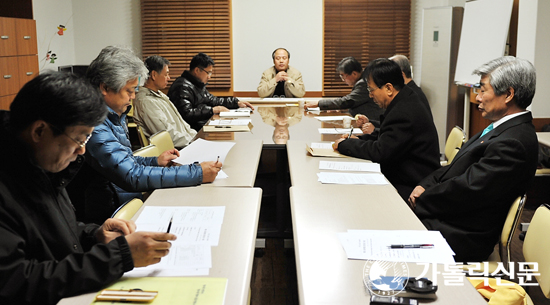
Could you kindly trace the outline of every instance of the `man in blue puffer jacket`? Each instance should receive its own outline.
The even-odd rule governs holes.
[[[193,186],[206,182],[212,182],[223,165],[215,161],[173,167],[171,161],[180,154],[175,148],[162,153],[158,158],[133,156],[126,121],[126,115],[135,96],[135,88],[147,78],[148,72],[142,61],[128,48],[110,46],[103,49],[90,65],[86,75],[90,82],[99,89],[108,107],[109,112],[106,120],[94,130],[93,135],[86,147],[86,165],[70,186],[71,198],[77,209],[77,214],[81,219],[92,222],[101,223],[110,216],[123,203],[133,198],[140,198],[143,191],[149,191],[159,188]]]

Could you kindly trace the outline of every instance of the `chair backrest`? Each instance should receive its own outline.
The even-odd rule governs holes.
[[[542,204],[535,212],[525,236],[523,247],[523,254],[526,262],[534,262],[538,263],[538,271],[534,273],[540,273],[540,276],[535,276],[542,291],[546,298],[550,298],[550,233],[550,205],[546,204]]]
[[[120,219],[129,220],[133,217],[143,204],[142,200],[138,198],[135,198],[131,200],[122,205],[113,213],[112,218]]]
[[[133,152],[134,157],[135,156],[148,157],[157,157],[161,154],[156,146],[151,144],[145,147],[143,147]]]
[[[451,131],[447,139],[444,152],[445,156],[448,161],[448,164],[450,164],[458,152],[462,145],[466,140],[466,136],[463,130],[459,127],[455,125]]]
[[[142,147],[148,146],[150,144],[148,139],[144,133],[143,129],[142,127],[138,125],[137,128],[139,136],[140,144],[141,142]]]
[[[159,152],[162,153],[166,151],[167,150],[174,149],[174,145],[169,133],[166,131],[161,131],[154,134],[150,137],[150,143],[158,147]]]
[[[499,252],[501,261],[507,266],[510,261],[511,257],[511,242],[515,232],[519,224],[520,219],[527,199],[525,195],[518,197],[513,203],[510,208],[507,215],[501,234],[499,246]]]

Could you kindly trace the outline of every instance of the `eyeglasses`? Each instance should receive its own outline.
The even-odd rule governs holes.
[[[198,68],[201,70],[207,73],[209,75],[207,76],[212,76],[213,72],[214,71],[207,71],[202,68]]]
[[[473,85],[473,90],[472,90],[474,94],[479,94],[480,92],[481,84],[479,83]]]
[[[47,124],[58,132],[67,137],[77,144],[80,148],[84,148],[92,136],[92,134],[89,134],[84,141],[79,141],[69,136],[60,130],[60,129],[53,125],[49,123]]]
[[[377,88],[373,89],[369,86],[367,86],[367,90],[369,93],[369,94],[378,89],[380,89],[380,87],[375,87]]]
[[[345,80],[347,76],[344,75],[346,74],[339,74],[340,77],[342,81],[346,81]]]

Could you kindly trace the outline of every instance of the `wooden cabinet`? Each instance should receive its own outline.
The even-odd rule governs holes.
[[[0,109],[8,109],[11,102],[21,87],[27,82],[38,74],[38,63],[36,29],[36,20],[28,19],[12,18],[0,17]]]

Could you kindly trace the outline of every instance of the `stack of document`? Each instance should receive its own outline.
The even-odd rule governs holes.
[[[341,121],[346,117],[350,117],[348,116],[316,116],[315,118],[320,121],[326,122],[327,121]]]
[[[179,206],[146,206],[136,221],[137,231],[162,232],[167,232],[177,235],[177,240],[171,242],[172,246],[168,255],[161,259],[160,263],[141,268],[136,268],[124,275],[134,277],[155,276],[171,276],[208,275],[212,266],[211,247],[218,245],[225,210],[225,206],[203,207]]]
[[[233,109],[228,111],[220,112],[219,115],[221,118],[234,117],[250,117],[251,113],[251,109],[247,108],[240,108],[238,109]]]
[[[322,134],[349,134],[351,128],[318,128],[319,133]],[[363,134],[362,130],[358,128],[353,128],[353,134]]]
[[[335,142],[332,142],[328,143],[311,143],[311,147],[306,144],[306,149],[312,156],[317,157],[338,157],[342,158],[347,156],[341,154],[333,149],[331,145]]]
[[[443,264],[454,263],[454,253],[439,231],[411,230],[349,230],[344,233],[338,233],[338,237],[347,255],[348,259],[373,260],[379,260],[395,262],[405,262],[436,263]]]
[[[322,172],[318,173],[318,181],[327,184],[359,184],[382,185],[389,184],[385,176],[381,174],[380,168],[380,164],[369,162],[348,162],[326,161],[320,161],[319,166],[319,170],[353,171],[359,171],[372,172],[362,174],[350,173],[328,172]]]
[[[208,125],[203,126],[203,131],[208,133],[213,132],[249,132],[252,128],[251,118],[240,119],[228,118],[222,119],[209,121]]]

